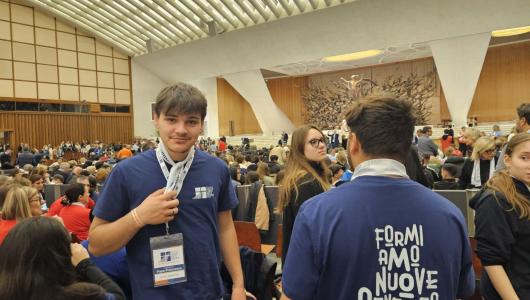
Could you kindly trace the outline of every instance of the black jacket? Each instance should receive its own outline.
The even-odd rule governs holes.
[[[530,299],[530,219],[521,219],[503,194],[496,192],[494,197],[493,191],[483,189],[471,199],[470,206],[476,211],[475,220],[475,238],[477,242],[476,252],[481,261],[483,266],[499,265],[503,266],[514,288],[520,299]],[[491,300],[501,299],[492,284],[486,272],[483,272],[480,284],[480,291],[484,299]],[[513,178],[517,191],[526,197],[530,202],[530,193],[525,184]]]
[[[103,288],[108,294],[112,294],[116,300],[121,300],[126,298],[121,288],[104,273],[89,260],[91,259],[85,259],[80,262],[75,268],[76,273],[79,280],[82,281],[96,284]]]
[[[434,185],[433,189],[436,190],[458,190],[459,188],[459,184],[455,180],[451,181],[446,180],[442,180],[434,183]]]
[[[297,196],[294,190],[291,193],[291,197],[288,204],[283,213],[283,223],[282,228],[283,233],[282,238],[282,266],[285,263],[292,233],[296,216],[303,202],[325,191],[324,190],[318,181],[310,175],[306,175],[299,181],[298,188],[298,192]]]
[[[460,188],[463,189],[474,188],[478,188],[471,185],[471,179],[474,165],[474,161],[470,159],[466,159],[464,163],[459,180]],[[481,187],[488,181],[490,172],[491,160],[484,160],[480,159],[480,165]],[[497,162],[497,157],[495,159],[495,166]]]

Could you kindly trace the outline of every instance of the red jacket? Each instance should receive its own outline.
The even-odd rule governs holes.
[[[91,210],[82,205],[78,205],[78,202],[70,205],[63,207],[60,211],[58,215],[62,218],[64,225],[67,229],[69,231],[73,233],[81,240],[85,240],[88,238],[88,234],[91,223],[89,217],[90,211]]]
[[[3,241],[11,229],[15,226],[17,222],[15,218],[15,220],[6,220],[0,219],[0,246],[3,242]]]

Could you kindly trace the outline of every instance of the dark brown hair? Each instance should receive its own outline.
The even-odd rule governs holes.
[[[414,129],[415,117],[414,117],[411,103],[408,101],[387,96],[369,97],[355,101],[346,114],[346,121],[351,133],[355,134],[362,147],[364,152],[367,156],[390,158],[403,162],[409,152]]]
[[[196,88],[190,85],[183,83],[178,83],[176,84],[165,88],[157,95],[155,106],[155,112],[158,117],[162,113],[166,114],[170,113],[179,114],[191,114],[198,113],[201,115],[201,119],[204,120],[207,110],[207,101],[204,95]]]

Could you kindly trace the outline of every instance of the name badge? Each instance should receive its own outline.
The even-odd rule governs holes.
[[[184,256],[183,238],[182,233],[176,233],[178,234],[164,235],[150,238],[150,244],[153,269],[153,277],[154,287],[166,286],[187,281]]]

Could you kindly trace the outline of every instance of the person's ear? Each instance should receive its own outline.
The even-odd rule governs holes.
[[[361,149],[361,146],[357,137],[355,133],[350,133],[350,136],[348,140],[349,144],[348,147],[349,147],[348,152],[351,154],[349,155],[354,155],[358,154]]]
[[[509,169],[511,167],[512,161],[511,157],[509,155],[505,154],[504,153],[504,157],[503,157],[506,168]]]

